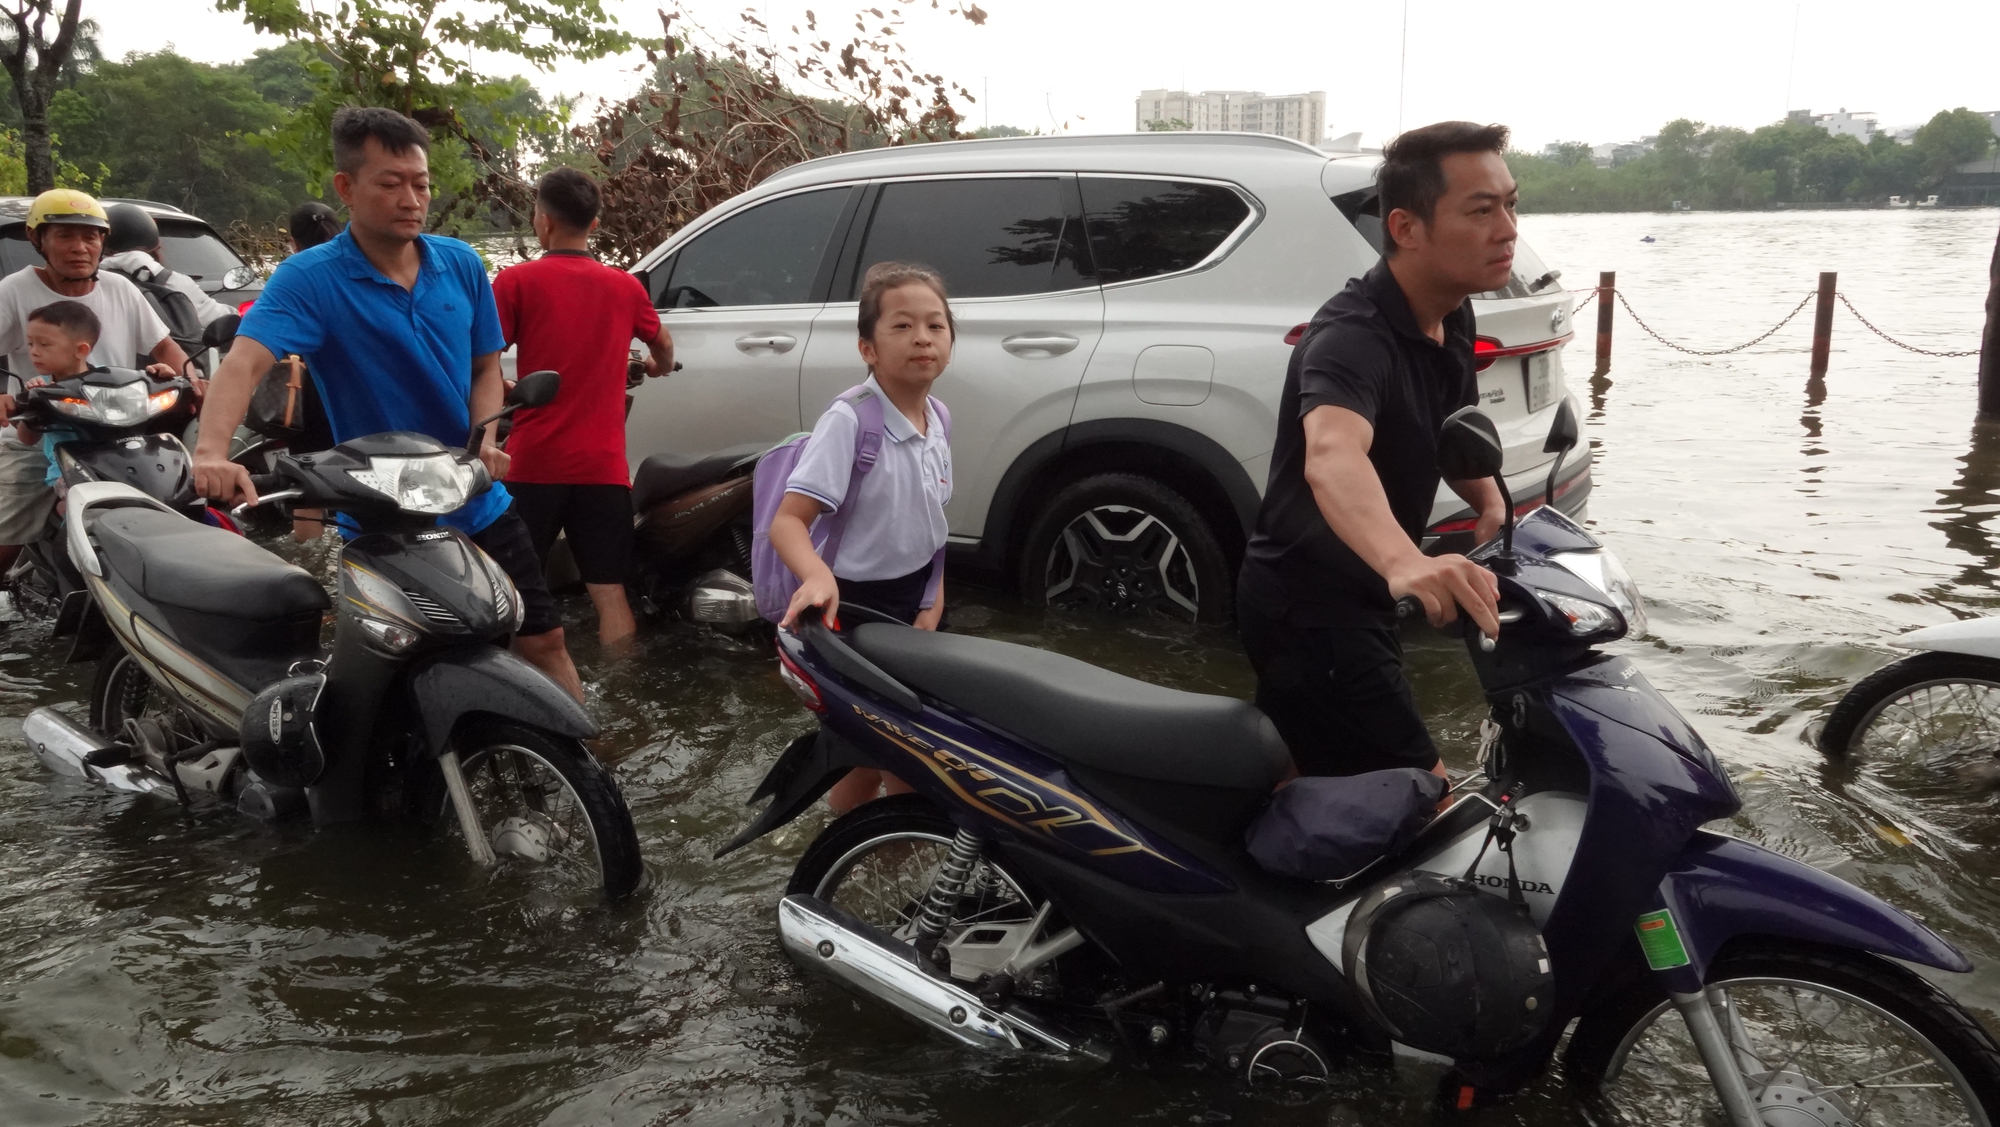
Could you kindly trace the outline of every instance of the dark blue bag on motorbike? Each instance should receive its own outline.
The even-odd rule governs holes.
[[[1375,771],[1354,776],[1298,778],[1277,792],[1245,833],[1246,847],[1266,871],[1311,880],[1334,880],[1349,877],[1376,859],[1404,848],[1428,821],[1447,786],[1444,779],[1429,772],[1406,768]]]

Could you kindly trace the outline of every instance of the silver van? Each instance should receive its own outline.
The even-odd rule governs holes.
[[[866,377],[856,350],[857,286],[869,264],[908,259],[936,267],[947,281],[959,332],[951,364],[933,391],[953,409],[954,498],[948,509],[954,558],[1017,583],[1030,602],[1224,622],[1233,614],[1234,577],[1266,483],[1285,368],[1303,323],[1329,297],[1378,260],[1381,230],[1373,185],[1376,154],[1330,154],[1284,138],[1236,132],[993,139],[884,148],[826,157],[789,167],[689,224],[635,267],[672,333],[684,371],[640,389],[628,420],[630,461],[780,439],[812,425],[835,395]],[[1481,402],[1506,439],[1508,482],[1523,509],[1539,502],[1550,458],[1540,448],[1565,387],[1560,348],[1570,337],[1571,295],[1523,244],[1508,288],[1477,298]],[[1471,515],[1453,493],[1440,490],[1431,543],[1469,548]],[[1590,489],[1589,458],[1578,458],[1558,485],[1558,506],[1576,514]]]

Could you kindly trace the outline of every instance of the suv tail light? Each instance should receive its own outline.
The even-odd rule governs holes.
[[[781,663],[780,672],[781,678],[808,710],[816,714],[825,714],[827,709],[813,680],[788,654],[780,650],[778,655]]]
[[[1297,346],[1310,323],[1302,323],[1292,328],[1284,337],[1284,343],[1288,346]]]
[[[1564,345],[1575,336],[1572,332],[1557,338],[1523,345],[1507,346],[1497,339],[1483,336],[1476,338],[1474,344],[1475,371],[1484,371],[1500,358],[1523,357],[1546,351],[1551,351]]]

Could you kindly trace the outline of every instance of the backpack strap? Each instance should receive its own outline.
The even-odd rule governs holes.
[[[855,487],[855,478],[870,471],[877,463],[884,438],[885,421],[882,396],[864,384],[850,388],[836,397],[835,402],[846,402],[857,416],[858,424],[854,456],[848,489],[850,498]],[[832,524],[820,546],[820,557],[831,567],[843,536],[851,506],[844,503],[838,511],[824,515],[820,520]]]

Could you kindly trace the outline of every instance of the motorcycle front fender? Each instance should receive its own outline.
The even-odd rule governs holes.
[[[483,714],[501,717],[574,739],[597,736],[599,729],[579,703],[541,671],[508,651],[487,643],[451,647],[415,660],[407,675],[413,702],[421,720],[426,749],[431,756],[442,755],[457,724],[468,715]]]
[[[802,734],[786,748],[747,801],[747,806],[767,797],[773,799],[758,817],[712,855],[717,859],[795,820],[852,768],[877,766],[847,740],[824,728]]]
[[[1687,993],[1700,988],[1712,960],[1733,939],[1755,935],[1859,950],[1960,974],[1973,968],[1961,952],[1911,916],[1840,878],[1745,841],[1704,831],[1696,833],[1661,882],[1659,904],[1669,910],[1688,963],[1660,971],[1671,989]]]

